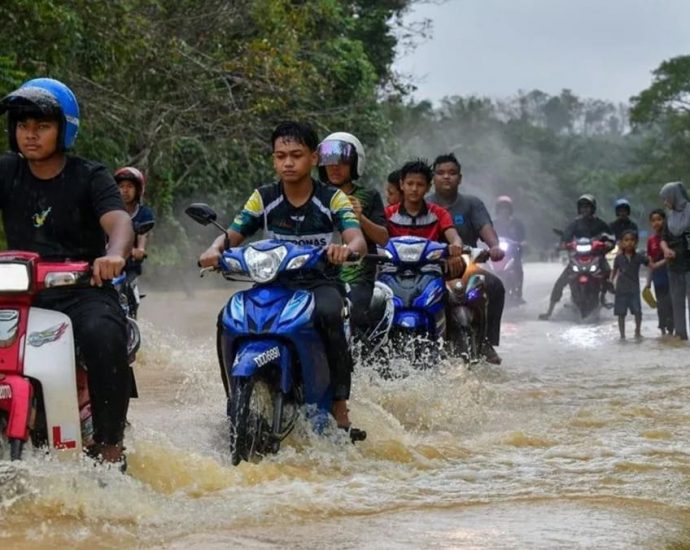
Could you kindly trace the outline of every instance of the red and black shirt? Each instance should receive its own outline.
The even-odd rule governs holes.
[[[449,212],[441,206],[423,201],[421,210],[415,215],[409,214],[405,209],[403,203],[396,204],[388,206],[385,210],[388,231],[390,237],[411,236],[421,237],[436,241],[440,241],[447,229],[455,227]]]

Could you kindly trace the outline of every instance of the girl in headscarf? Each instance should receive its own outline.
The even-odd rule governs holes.
[[[676,335],[683,340],[688,340],[686,320],[686,312],[687,306],[690,301],[690,200],[687,190],[682,182],[672,182],[664,185],[660,191],[660,195],[667,210],[667,217],[662,236],[661,247],[668,262],[670,289]]]

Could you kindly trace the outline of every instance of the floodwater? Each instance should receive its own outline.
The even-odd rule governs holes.
[[[146,340],[137,371],[141,398],[132,403],[127,441],[130,468],[126,476],[85,462],[61,462],[37,454],[21,464],[0,464],[0,548],[52,548],[65,545],[75,548],[228,548],[419,548],[690,548],[690,364],[687,346],[658,338],[654,311],[645,311],[644,341],[620,343],[613,315],[605,311],[599,324],[579,325],[565,309],[551,323],[536,320],[561,266],[531,263],[527,270],[527,306],[505,315],[502,367],[476,366],[471,370],[453,362],[401,380],[383,381],[368,366],[360,366],[355,377],[351,414],[355,424],[368,430],[369,440],[354,447],[338,434],[319,438],[303,427],[289,437],[278,456],[233,468],[228,462],[223,393],[214,352],[215,316],[230,291],[213,289],[203,280],[194,299],[175,293],[150,293],[140,311]]]

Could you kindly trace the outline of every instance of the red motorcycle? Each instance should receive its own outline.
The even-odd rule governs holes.
[[[0,458],[20,459],[25,444],[30,438],[34,446],[44,446],[64,452],[78,453],[89,444],[93,432],[86,370],[77,366],[72,326],[69,317],[62,313],[32,306],[38,292],[53,288],[89,284],[91,268],[87,262],[49,262],[41,260],[38,254],[29,252],[7,251],[0,254]]]
[[[578,238],[564,245],[569,254],[569,263],[570,277],[569,284],[572,301],[584,318],[594,312],[600,305],[600,298],[607,281],[609,272],[602,269],[602,262],[606,262],[605,255],[613,247],[609,241],[585,238]]]

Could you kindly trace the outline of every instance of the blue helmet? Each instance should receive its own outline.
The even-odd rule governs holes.
[[[631,205],[629,201],[625,198],[620,198],[615,201],[614,208],[615,212],[618,212],[619,209],[627,209],[629,215],[631,211]]]
[[[35,116],[54,117],[58,120],[60,128],[58,142],[60,151],[67,151],[73,147],[77,136],[79,125],[79,107],[76,97],[69,87],[59,81],[49,78],[37,78],[26,82],[19,88],[6,96],[0,102],[0,114],[8,111],[8,135],[11,149],[19,153],[16,138],[16,124],[20,116],[30,114]]]

